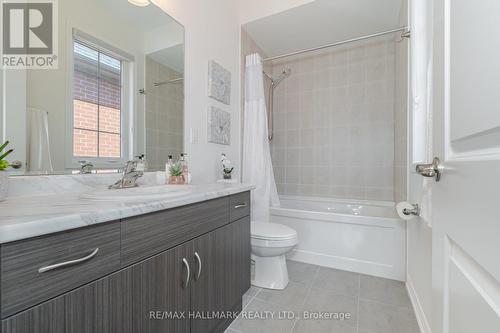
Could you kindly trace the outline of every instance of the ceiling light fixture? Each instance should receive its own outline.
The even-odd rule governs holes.
[[[143,7],[148,6],[150,4],[150,0],[128,0],[128,2],[136,6]]]

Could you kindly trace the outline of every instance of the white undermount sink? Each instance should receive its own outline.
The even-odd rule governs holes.
[[[184,195],[190,192],[191,187],[188,185],[161,185],[157,186],[151,186],[137,187],[125,189],[111,189],[99,190],[83,193],[80,196],[81,199],[93,201],[119,202],[128,201],[142,201],[159,200]]]

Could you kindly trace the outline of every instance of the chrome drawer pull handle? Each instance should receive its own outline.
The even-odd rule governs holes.
[[[234,209],[237,209],[247,207],[247,203],[243,203],[241,204],[236,205],[235,204]]]
[[[198,270],[197,275],[195,279],[196,280],[198,280],[200,277],[202,270],[202,264],[201,259],[198,253],[196,251],[195,254],[195,258],[197,259],[198,265]]]
[[[69,261],[55,264],[43,267],[38,270],[39,273],[42,273],[57,269],[82,263],[91,259],[96,256],[99,250],[99,248],[95,248],[90,254],[82,258]]]
[[[190,274],[190,269],[188,261],[187,261],[184,257],[182,261],[183,263],[183,264],[186,268],[187,274],[186,279],[184,284],[183,289],[185,289],[189,286]]]

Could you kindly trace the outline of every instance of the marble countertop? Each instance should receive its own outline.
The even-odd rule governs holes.
[[[57,232],[67,230],[144,214],[226,196],[254,189],[253,185],[237,184],[211,184],[209,185],[189,185],[189,190],[177,196],[164,199],[156,199],[152,201],[114,202],[90,201],[80,198],[82,191],[74,192],[52,193],[46,195],[20,196],[9,197],[6,201],[0,203],[0,243],[4,243]]]

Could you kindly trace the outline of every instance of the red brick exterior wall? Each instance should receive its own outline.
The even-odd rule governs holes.
[[[117,158],[121,157],[121,89],[120,82],[115,82],[105,79],[98,80],[97,76],[86,73],[81,71],[75,70],[73,88],[74,97],[73,112],[74,124],[73,147],[73,155],[80,157],[108,157]]]

